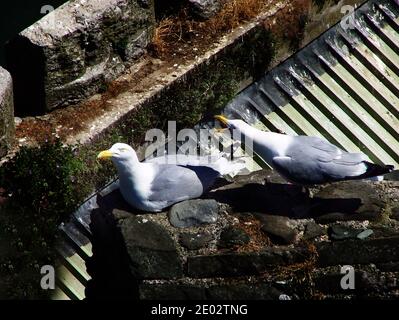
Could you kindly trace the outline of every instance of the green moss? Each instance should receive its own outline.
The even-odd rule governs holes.
[[[12,160],[8,162],[0,169],[0,186],[6,190],[9,196],[8,201],[1,208],[1,217],[2,235],[7,238],[14,254],[14,258],[10,261],[1,260],[0,267],[3,272],[8,272],[11,277],[15,276],[16,283],[13,284],[9,297],[19,297],[29,291],[29,296],[40,296],[44,294],[40,289],[40,267],[46,264],[54,264],[54,255],[53,250],[57,225],[73,211],[77,204],[88,190],[75,188],[75,183],[84,167],[83,161],[76,157],[71,147],[63,147],[60,141],[46,143],[39,147],[31,148],[23,147]],[[27,280],[22,275],[30,275]],[[21,293],[18,288],[25,288]]]

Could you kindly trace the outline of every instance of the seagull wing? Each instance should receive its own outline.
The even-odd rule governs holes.
[[[157,167],[155,175],[151,185],[149,200],[151,201],[160,202],[164,201],[168,203],[173,203],[193,198],[199,197],[212,186],[219,174],[219,173],[211,168],[204,166],[187,166],[165,165],[159,165]]]
[[[366,155],[359,153],[349,153],[339,148],[323,139],[315,137],[308,137],[302,136],[296,138],[287,150],[285,156],[277,157],[273,157],[273,164],[276,169],[289,180],[305,184],[321,183],[341,180],[360,175],[365,172],[366,167],[363,162],[368,160]]]

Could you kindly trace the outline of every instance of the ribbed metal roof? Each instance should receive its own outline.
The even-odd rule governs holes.
[[[348,151],[361,151],[367,154],[374,162],[399,165],[399,2],[392,0],[371,0],[355,11],[352,28],[342,28],[339,23],[302,50],[268,73],[264,77],[241,92],[225,109],[225,113],[240,117],[263,130],[279,131],[294,135],[302,135],[323,136],[331,142]],[[53,299],[82,299],[85,295],[85,285],[90,278],[85,269],[85,261],[92,255],[90,239],[90,212],[97,199],[95,194],[73,216],[70,222],[60,227],[63,241],[59,246],[60,264],[57,276],[57,288]],[[249,172],[260,168],[258,164],[251,160],[248,164]],[[101,191],[107,193],[112,186]],[[200,127],[211,129],[208,124]],[[232,143],[226,138],[224,144]]]
[[[283,132],[293,135],[323,136],[331,142],[348,151],[357,152],[361,151],[368,155],[374,162],[399,165],[399,5],[393,1],[384,0],[368,2],[354,12],[354,19],[345,20],[343,25],[348,26],[348,22],[354,22],[350,28],[342,28],[340,23],[329,30],[305,48],[268,73],[261,79],[247,88],[234,99],[227,108],[227,112],[234,112],[246,119],[248,114],[255,111],[262,116],[258,117],[266,130]]]

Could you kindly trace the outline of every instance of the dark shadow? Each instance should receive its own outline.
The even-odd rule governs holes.
[[[4,45],[6,41],[13,38],[20,32],[42,18],[48,11],[50,7],[46,7],[51,5],[54,9],[68,1],[66,0],[28,0],[30,1],[22,0],[15,0],[11,1],[3,1],[0,13],[0,65],[5,67]]]
[[[112,212],[113,209],[117,209],[129,212],[139,212],[138,210],[131,207],[124,199],[118,187],[117,189],[103,196],[99,194],[97,196],[97,204],[102,210]]]
[[[338,212],[349,214],[354,213],[361,205],[361,199],[356,198],[340,199],[332,199],[310,198],[307,193],[303,191],[302,187],[294,185],[286,184],[266,183],[265,185],[253,183],[239,187],[230,189],[218,190],[211,192],[204,196],[206,198],[211,198],[223,203],[230,205],[235,212],[257,212],[285,216],[293,218],[312,218],[329,213]]]
[[[155,16],[157,21],[159,21],[168,16],[172,15],[176,15],[180,10],[186,2],[183,0],[171,0],[167,1],[159,0],[155,0],[154,4],[155,8]]]
[[[45,91],[44,84],[45,58],[41,50],[36,46],[31,43],[25,38],[18,36],[6,45],[6,65],[8,70],[11,74],[13,79],[15,115],[20,117],[27,116],[32,116],[44,114],[46,110],[45,105]]]
[[[86,261],[87,271],[92,278],[88,283],[86,287],[86,298],[89,300],[104,299],[122,299],[137,300],[139,297],[138,282],[134,277],[130,268],[129,258],[125,244],[116,222],[112,214],[102,208],[92,210],[90,227],[92,234],[92,246],[93,256]]]

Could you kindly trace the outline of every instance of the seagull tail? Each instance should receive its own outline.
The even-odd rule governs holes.
[[[369,178],[383,175],[391,172],[395,169],[393,165],[383,165],[375,164],[367,161],[363,161],[366,166],[366,172],[361,175],[357,178]]]

